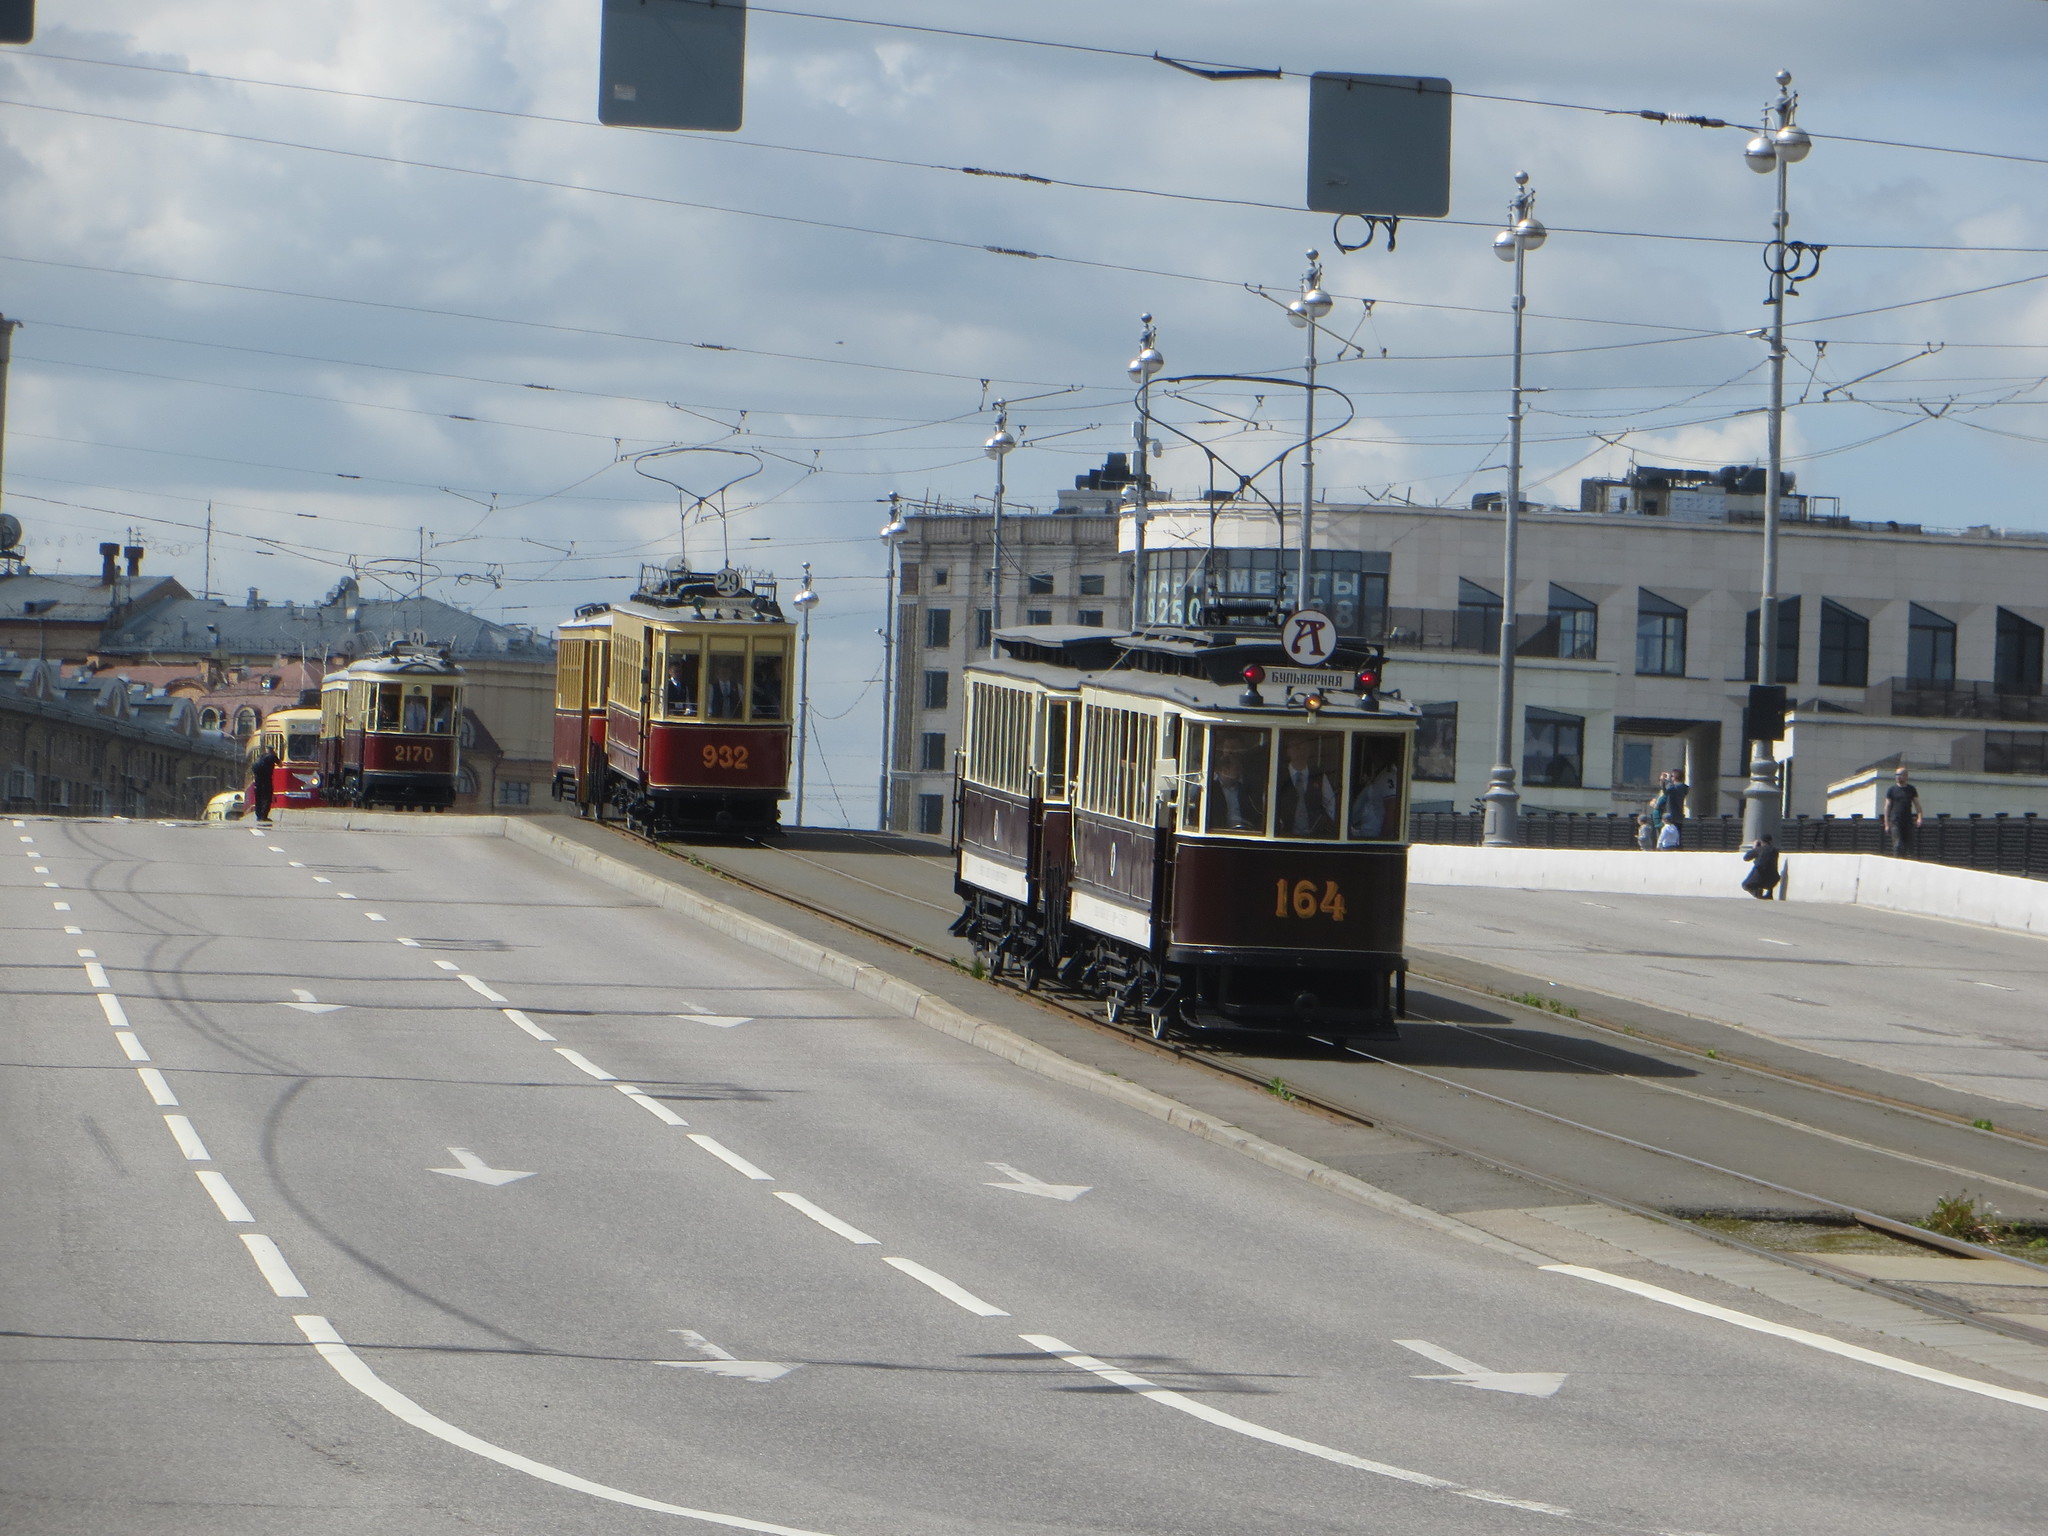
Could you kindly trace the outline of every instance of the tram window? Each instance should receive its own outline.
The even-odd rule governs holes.
[[[1264,833],[1266,828],[1271,733],[1264,729],[1220,727],[1211,732],[1210,763],[1206,794],[1208,805],[1206,827],[1208,831]]]
[[[694,638],[672,636],[668,643],[663,701],[665,712],[671,716],[689,718],[698,715],[701,666],[701,658]]]
[[[1045,798],[1049,801],[1058,802],[1067,799],[1068,743],[1070,704],[1064,700],[1049,700],[1047,704],[1044,756],[1044,774]]]
[[[580,708],[583,691],[583,671],[586,643],[580,639],[564,638],[559,644],[557,686],[557,708],[572,710]]]
[[[1281,769],[1275,797],[1275,835],[1284,838],[1334,839],[1338,836],[1342,768],[1342,733],[1334,731],[1282,731],[1281,736]]]
[[[435,685],[431,691],[431,731],[436,734],[450,734],[453,729],[455,704],[455,688],[451,685]]]
[[[372,729],[378,731],[394,731],[399,728],[400,712],[400,686],[395,684],[375,685],[375,714]]]
[[[592,659],[586,669],[586,702],[593,708],[603,707],[608,701],[609,661],[609,642],[590,642]]]
[[[706,677],[707,704],[705,713],[709,719],[740,720],[744,716],[746,658],[743,650],[727,652],[715,650],[708,658]]]
[[[1198,722],[1189,722],[1184,726],[1180,758],[1181,768],[1180,793],[1180,826],[1187,831],[1200,830],[1204,782],[1203,770],[1208,726]]]
[[[774,721],[784,718],[785,676],[785,658],[781,648],[759,650],[754,654],[751,684],[750,717],[756,721]]]
[[[1400,737],[1385,732],[1359,732],[1352,738],[1349,817],[1349,837],[1358,840],[1400,839],[1402,832],[1401,764],[1404,745]]]
[[[317,753],[318,736],[314,730],[292,730],[287,735],[285,756],[287,761],[304,762],[313,760]]]
[[[404,699],[401,728],[405,733],[418,734],[426,733],[429,726],[429,709],[427,695],[416,689],[406,695]]]

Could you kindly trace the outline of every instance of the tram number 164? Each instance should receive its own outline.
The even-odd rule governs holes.
[[[707,768],[719,768],[743,771],[749,768],[749,748],[745,745],[721,744],[705,744],[701,750],[702,767]]]
[[[1312,920],[1320,916],[1326,916],[1335,922],[1343,922],[1346,915],[1345,899],[1336,881],[1318,882],[1309,878],[1293,881],[1281,878],[1276,881],[1276,917]]]

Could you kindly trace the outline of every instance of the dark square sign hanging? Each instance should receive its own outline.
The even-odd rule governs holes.
[[[1307,192],[1307,209],[1324,213],[1439,218],[1448,215],[1450,204],[1452,86],[1442,78],[1321,72],[1311,76]]]
[[[605,125],[734,132],[742,126],[746,16],[744,0],[604,0],[601,29],[599,122]]]

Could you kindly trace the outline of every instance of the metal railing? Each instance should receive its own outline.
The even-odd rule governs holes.
[[[1916,830],[1910,859],[2034,879],[2048,879],[2048,820],[2027,813],[1930,817]],[[1636,817],[1622,814],[1536,813],[1521,817],[1519,833],[1522,846],[1561,849],[1639,851]],[[1799,817],[1785,819],[1775,840],[1782,852],[1831,852],[1889,855],[1890,841],[1879,821],[1864,817]],[[1415,812],[1409,817],[1412,842],[1479,846],[1483,814],[1479,812]],[[1688,817],[1680,825],[1685,850],[1737,852],[1742,845],[1740,816]]]

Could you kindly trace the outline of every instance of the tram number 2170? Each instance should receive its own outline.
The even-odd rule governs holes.
[[[1311,879],[1289,880],[1281,878],[1276,881],[1276,917],[1311,920],[1324,916],[1335,922],[1344,922],[1346,914],[1346,905],[1340,886],[1334,881],[1317,882]]]
[[[705,744],[701,750],[702,766],[707,769],[716,768],[744,771],[749,768],[749,748],[745,745],[723,744]]]

